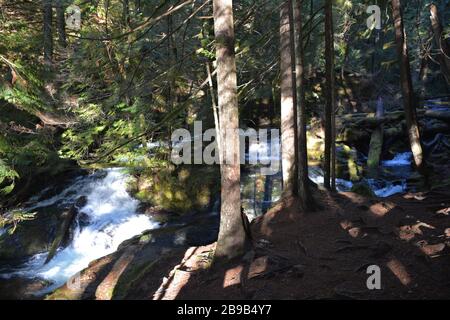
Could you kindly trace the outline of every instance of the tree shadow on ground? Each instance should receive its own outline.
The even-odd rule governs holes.
[[[425,200],[405,199],[409,196],[395,196],[388,199],[367,199],[352,193],[335,194],[321,193],[320,202],[324,204],[324,210],[305,214],[298,210],[298,202],[294,199],[288,200],[272,209],[264,216],[256,220],[252,225],[255,249],[251,261],[241,261],[196,274],[180,292],[177,299],[448,299],[450,295],[450,277],[447,271],[450,265],[448,242],[445,238],[444,231],[450,222],[448,217],[436,217],[432,213],[450,205],[448,194],[430,193]],[[381,290],[369,290],[367,286],[368,267],[372,265],[380,266],[381,274]],[[405,240],[405,225],[419,231],[409,240]]]

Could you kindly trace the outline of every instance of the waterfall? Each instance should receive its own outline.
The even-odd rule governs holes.
[[[51,205],[65,206],[74,204],[80,196],[86,196],[86,204],[80,208],[72,242],[66,248],[60,249],[52,260],[44,265],[45,260],[48,253],[44,252],[31,257],[26,263],[7,274],[1,275],[5,277],[18,276],[30,278],[43,278],[53,283],[46,291],[50,291],[66,282],[70,277],[88,266],[89,262],[114,252],[123,241],[140,234],[144,231],[158,227],[158,224],[146,216],[137,214],[137,210],[139,202],[128,194],[126,188],[126,181],[128,177],[121,169],[107,169],[88,176],[79,177],[67,188],[59,194],[45,200],[37,201],[39,197],[31,198],[31,202],[38,201],[26,209],[30,210]]]

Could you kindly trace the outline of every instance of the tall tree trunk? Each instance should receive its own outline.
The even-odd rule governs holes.
[[[282,164],[283,196],[291,196],[297,194],[297,164],[296,121],[296,111],[294,107],[295,95],[295,74],[293,73],[295,66],[295,57],[292,56],[294,45],[291,41],[290,14],[290,1],[285,1],[281,7],[280,18],[280,61],[281,77],[280,81],[281,97],[281,132]]]
[[[58,39],[60,46],[65,47],[67,46],[66,34],[65,27],[66,27],[65,22],[65,11],[64,0],[58,0],[57,6],[56,7],[57,27],[58,35]]]
[[[291,42],[294,42],[295,52],[290,54],[295,56],[295,85],[296,95],[297,130],[298,152],[298,193],[303,210],[309,210],[313,208],[313,200],[309,188],[307,148],[306,110],[305,105],[304,72],[304,57],[302,37],[302,21],[301,0],[288,0],[291,2],[290,9],[294,12],[290,16],[291,21],[290,25],[291,33]]]
[[[430,6],[430,13],[431,13],[430,17],[436,45],[439,51],[438,58],[441,70],[444,77],[448,85],[450,85],[450,48],[448,43],[443,35],[443,28],[439,17],[439,13],[436,5],[432,3]]]
[[[415,98],[412,84],[406,36],[403,23],[401,4],[400,0],[391,0],[394,23],[395,34],[397,50],[400,68],[400,77],[404,108],[407,127],[410,144],[414,159],[415,164],[418,170],[423,173],[425,168],[423,150],[416,114]]]
[[[53,52],[53,48],[52,25],[52,0],[43,0],[43,33],[44,61],[47,65],[51,65],[52,61]]]
[[[328,189],[335,190],[335,130],[334,120],[335,104],[335,85],[334,62],[334,44],[332,6],[332,0],[326,0],[325,7],[325,48],[326,70],[326,91],[325,95],[326,99],[325,112],[325,146],[324,161],[325,165],[324,182],[324,186]]]
[[[239,122],[237,92],[237,80],[234,45],[235,46],[232,4],[232,0],[213,0],[214,25],[216,44],[217,76],[218,95],[219,115],[221,142],[223,155],[223,163],[221,163],[221,217],[219,235],[215,255],[215,260],[229,260],[243,255],[245,251],[246,239],[246,234],[241,213],[240,184],[240,151],[238,130]]]

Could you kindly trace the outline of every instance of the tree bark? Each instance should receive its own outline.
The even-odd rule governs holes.
[[[324,163],[325,167],[324,178],[324,186],[328,189],[335,190],[335,132],[334,118],[335,106],[335,85],[334,62],[334,44],[332,6],[332,0],[326,0],[325,7],[325,48],[326,70],[326,90],[325,94],[326,98],[325,113],[325,142]]]
[[[223,163],[221,163],[221,217],[219,234],[215,254],[215,260],[229,260],[242,256],[245,252],[247,240],[241,213],[240,184],[240,151],[238,129],[239,124],[237,92],[237,80],[234,45],[234,33],[232,0],[213,0],[214,25],[216,44],[217,76],[219,115],[221,140]]]
[[[141,0],[136,0],[134,1],[135,5],[135,13],[137,14],[141,12]]]
[[[293,9],[293,14],[289,16],[291,17],[290,29],[293,30],[291,40],[294,44],[295,52],[290,54],[295,56],[295,79],[297,124],[298,160],[297,164],[298,168],[298,195],[302,206],[304,210],[309,210],[313,209],[313,199],[310,192],[309,185],[308,167],[307,146],[306,110],[305,103],[304,74],[304,57],[302,37],[303,36],[302,23],[302,18],[301,1],[297,0],[290,0],[291,4],[290,9]]]
[[[44,57],[44,61],[47,65],[51,65],[52,61],[53,52],[53,48],[52,25],[52,0],[43,0],[43,37]]]
[[[123,0],[123,13],[122,13],[124,25],[127,26],[129,26],[130,22],[130,11],[129,0]]]
[[[297,158],[296,127],[296,112],[294,106],[295,96],[295,76],[293,72],[295,67],[295,59],[292,55],[294,45],[291,41],[290,14],[290,1],[285,1],[281,7],[280,16],[280,61],[281,77],[280,81],[281,97],[281,133],[282,165],[283,193],[284,197],[292,196],[297,194]]]
[[[421,141],[416,112],[415,98],[412,83],[406,36],[404,28],[401,5],[401,0],[391,0],[397,51],[400,68],[400,75],[401,87],[403,98],[404,109],[407,127],[410,144],[414,159],[415,164],[420,173],[424,173],[425,164],[424,161],[423,149]]]
[[[434,36],[437,47],[439,51],[438,58],[441,70],[442,73],[448,85],[450,85],[450,49],[447,41],[443,36],[443,29],[442,25],[440,21],[438,10],[436,5],[432,3],[430,6],[430,18]]]
[[[367,163],[370,175],[377,178],[379,165],[380,163],[383,145],[383,123],[379,123],[381,124],[373,131],[370,142],[368,158]],[[384,106],[383,101],[381,97],[379,97],[377,103],[376,119],[382,119],[384,116]]]
[[[67,45],[66,35],[65,28],[65,11],[64,0],[58,0],[58,2],[56,8],[57,23],[58,39],[60,45],[65,48]]]

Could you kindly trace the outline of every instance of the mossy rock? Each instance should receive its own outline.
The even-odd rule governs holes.
[[[13,260],[22,259],[35,254],[48,250],[55,236],[58,226],[61,222],[61,216],[62,210],[57,208],[48,207],[39,209],[34,219],[21,222],[15,231],[12,235],[6,233],[0,236],[0,260]]]
[[[37,278],[29,279],[27,278],[13,277],[11,278],[6,278],[4,279],[0,278],[0,300],[14,300],[29,299],[33,300],[41,298],[37,294],[43,289],[51,283],[46,280]]]
[[[173,169],[169,168],[155,172],[151,170],[139,173],[131,189],[135,191],[135,197],[139,200],[161,209],[182,214],[197,211],[204,211],[209,209],[220,190],[220,175],[218,167],[212,166],[183,166]]]
[[[108,299],[122,299],[140,285],[141,281],[145,275],[162,273],[158,264],[161,259],[166,259],[176,254],[176,258],[180,261],[183,254],[188,247],[186,244],[178,244],[174,241],[177,237],[177,233],[182,232],[189,232],[188,227],[179,227],[174,226],[170,227],[146,231],[140,235],[125,241],[121,244],[116,252],[91,262],[89,266],[73,277],[77,279],[76,285],[68,285],[71,281],[63,285],[47,296],[46,299],[51,300]],[[160,284],[161,279],[158,279],[158,284]]]
[[[336,155],[336,172],[337,178],[354,181],[359,181],[361,178],[361,174],[363,170],[362,167],[357,164],[357,150],[348,146],[344,144],[340,144],[342,145],[338,145]]]
[[[308,131],[307,134],[308,157],[308,159],[309,164],[320,164],[323,159],[324,151],[324,142],[322,138],[318,137],[318,135],[313,132]]]

